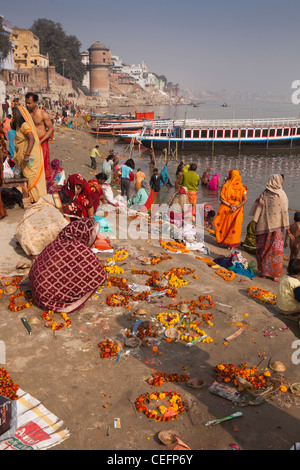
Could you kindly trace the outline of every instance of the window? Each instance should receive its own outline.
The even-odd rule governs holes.
[[[209,130],[209,138],[214,138],[214,130]],[[300,127],[298,130],[300,131]]]
[[[297,135],[300,135],[300,128],[297,128]]]
[[[295,128],[291,128],[291,130],[290,135],[293,136],[295,135]]]
[[[207,138],[207,130],[202,130],[201,133],[201,137],[203,138]]]
[[[222,138],[223,136],[223,130],[217,130],[217,138]]]
[[[199,138],[200,131],[198,130],[194,130],[193,135],[194,138]]]
[[[277,137],[282,136],[282,129],[277,129]]]
[[[253,130],[248,130],[248,139],[249,137],[252,138],[253,136]]]
[[[256,138],[260,138],[261,134],[261,130],[260,129],[256,129],[255,132],[255,136]]]
[[[231,134],[231,131],[229,130],[225,130],[225,138],[230,138]]]
[[[235,128],[232,132],[232,136],[233,138],[237,138],[238,136],[238,130],[236,129]]]
[[[191,130],[186,130],[185,133],[185,137],[187,138],[191,138]]]
[[[263,129],[262,132],[262,137],[266,138],[267,136],[268,138],[268,129]]]
[[[243,129],[241,131],[241,138],[245,138],[246,136],[246,131],[247,130]]]
[[[285,128],[284,131],[284,136],[288,136],[289,134],[289,128]]]
[[[270,135],[270,137],[274,137],[275,135],[275,129],[270,129],[269,137]]]

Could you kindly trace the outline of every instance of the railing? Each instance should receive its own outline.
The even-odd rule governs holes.
[[[177,127],[186,128],[193,127],[197,127],[214,128],[218,127],[222,128],[227,127],[233,128],[234,127],[273,127],[296,126],[300,126],[300,119],[294,118],[272,118],[268,119],[244,119],[222,120],[198,120],[194,119],[180,120],[176,120],[165,121],[162,125],[162,122],[151,122],[145,123],[144,128],[151,129],[160,129],[158,128],[171,129]]]

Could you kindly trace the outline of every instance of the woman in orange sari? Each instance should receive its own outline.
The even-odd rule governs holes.
[[[19,105],[13,107],[13,117],[16,124],[15,147],[15,158],[18,165],[22,170],[24,177],[28,179],[28,190],[30,198],[33,202],[37,202],[39,198],[47,194],[43,154],[39,138],[34,124],[29,112],[23,106]]]
[[[248,199],[247,196],[247,188],[242,183],[240,173],[236,170],[232,170],[230,177],[226,183],[223,186],[221,190],[220,197],[221,202],[215,221],[215,230],[217,243],[229,247],[237,247],[240,245],[240,241],[243,219],[243,208]]]

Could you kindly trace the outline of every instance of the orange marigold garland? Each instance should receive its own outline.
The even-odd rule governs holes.
[[[225,269],[222,268],[215,271],[215,272],[226,281],[228,282],[231,281],[235,278],[235,273],[236,272]]]
[[[160,240],[160,242],[161,246],[170,251],[173,252],[177,253],[178,252],[185,253],[189,253],[189,250],[184,244],[176,242],[173,240],[165,240],[167,241]]]
[[[100,350],[100,354],[101,358],[108,358],[112,357],[117,356],[120,350],[116,343],[109,339],[106,339],[98,344],[98,346]]]
[[[45,311],[41,313],[42,318],[48,322],[51,322],[51,329],[54,330],[59,330],[65,327],[68,327],[71,323],[71,322],[68,316],[65,312],[59,312],[62,317],[64,321],[65,322],[63,322],[59,324],[51,318],[54,313],[54,311],[50,310],[47,311]]]
[[[135,402],[135,405],[138,412],[143,412],[148,418],[152,418],[156,421],[168,421],[172,420],[177,419],[179,414],[181,414],[184,410],[184,405],[181,396],[177,393],[172,391],[168,391],[164,392],[157,391],[153,393],[146,393],[137,398]],[[150,410],[148,406],[152,401],[156,402],[159,400],[163,400],[168,399],[168,406],[163,405],[157,406],[156,409]]]
[[[20,293],[10,296],[10,302],[8,308],[12,311],[20,311],[29,307],[32,306],[32,299],[30,294],[26,291],[21,291]],[[24,304],[16,306],[15,303],[15,299],[22,297],[29,299],[27,300],[29,301],[24,303]]]
[[[109,294],[107,297],[106,301],[107,305],[111,306],[112,307],[127,306],[129,302],[129,297],[128,295],[124,293],[124,294],[119,293],[115,293],[113,294]]]
[[[266,381],[263,374],[258,374],[258,367],[254,366],[250,368],[247,363],[243,363],[239,366],[236,366],[230,363],[226,364],[221,364],[217,365],[214,369],[218,376],[222,378],[224,382],[228,382],[233,381],[234,385],[239,385],[235,377],[240,377],[245,379],[253,386],[251,387],[255,389],[263,387],[266,383]]]
[[[274,305],[276,304],[277,298],[276,294],[272,294],[270,291],[254,286],[252,286],[248,288],[248,292],[250,296],[262,302]]]
[[[140,325],[137,330],[135,336],[139,338],[142,342],[143,345],[146,346],[150,345],[151,343],[148,338],[156,338],[157,336],[156,332],[153,330],[151,325],[147,326]],[[130,338],[134,335],[132,335],[132,330],[128,329],[127,331],[126,329],[125,335]]]
[[[153,373],[152,374],[152,378],[148,378],[147,381],[150,385],[159,386],[160,386],[165,382],[177,382],[177,383],[181,382],[185,382],[189,380],[189,376],[187,374],[183,374],[173,373],[174,374],[168,373],[163,373],[158,371]]]
[[[14,400],[18,399],[18,397],[17,392],[19,388],[19,385],[10,378],[10,374],[8,372],[5,368],[0,368],[0,395],[2,395],[12,400]]]

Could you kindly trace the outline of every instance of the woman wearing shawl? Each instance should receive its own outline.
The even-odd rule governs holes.
[[[98,287],[103,284],[106,279],[106,274],[99,260],[91,250],[99,232],[99,224],[92,218],[83,218],[68,224],[59,234],[56,239],[45,248],[36,259],[30,270],[29,275],[30,287],[34,305],[40,308],[57,312],[61,312],[70,313],[82,307],[87,300],[92,296]]]
[[[205,186],[207,186],[209,182],[210,178],[211,170],[209,167],[203,174],[201,178],[201,184]]]
[[[88,183],[91,189],[91,197],[93,204],[94,211],[96,212],[100,204],[105,202],[104,201],[105,199],[103,191],[102,186],[106,181],[108,176],[104,173],[102,173],[102,180],[101,178],[97,179],[92,179],[88,181]]]
[[[232,170],[230,179],[224,184],[221,190],[220,197],[221,202],[215,221],[215,230],[217,243],[228,247],[237,247],[240,245],[240,241],[243,219],[243,213],[244,205],[247,201],[247,188],[242,183],[240,173],[236,170]]]
[[[255,202],[250,212],[256,225],[255,229],[256,237],[256,249],[257,267],[263,277],[272,277],[276,282],[282,274],[283,263],[284,233],[285,228],[291,239],[293,237],[289,229],[288,200],[286,194],[283,189],[284,177],[279,174],[274,174],[271,178],[266,186],[266,188],[260,196]]]
[[[29,195],[34,202],[37,202],[41,197],[46,195],[47,193],[44,165],[44,159],[41,144],[33,121],[27,109],[20,105],[15,105],[13,108],[13,117],[16,125],[15,148],[15,152],[14,156],[19,167],[21,167],[24,177],[28,179],[28,189]]]
[[[165,185],[169,185],[171,187],[173,186],[170,181],[168,170],[167,166],[165,165],[160,174],[161,175],[160,186]]]
[[[208,189],[210,190],[217,191],[219,187],[219,173],[216,173],[210,180],[208,185]]]
[[[71,203],[69,206],[71,220],[75,218],[84,217],[92,217],[94,214],[94,206],[95,202],[93,196],[92,191],[89,185],[85,179],[79,174],[74,174],[69,176],[66,184],[62,187],[62,191],[63,191],[70,197]]]
[[[16,238],[25,252],[29,256],[36,256],[40,254],[45,247],[57,237],[61,230],[67,226],[69,222],[68,213],[68,205],[71,202],[65,192],[60,191],[41,197],[39,201],[29,207],[25,212],[22,219],[17,226],[16,231]]]
[[[149,183],[144,178],[141,183],[141,188],[140,188],[135,196],[128,200],[127,205],[129,207],[135,206],[133,208],[139,211],[144,211],[143,208],[144,208],[147,201],[148,200],[151,189]]]
[[[169,209],[168,213],[170,221],[170,223],[183,222],[185,215],[188,215],[188,211],[190,207],[188,195],[188,187],[180,187],[180,189],[174,193],[174,195],[169,199],[168,203]]]
[[[59,159],[55,159],[50,162],[51,171],[51,176],[49,181],[47,181],[47,192],[49,193],[53,187],[59,186],[63,186],[65,183],[65,174],[64,170],[61,166],[61,161]]]

